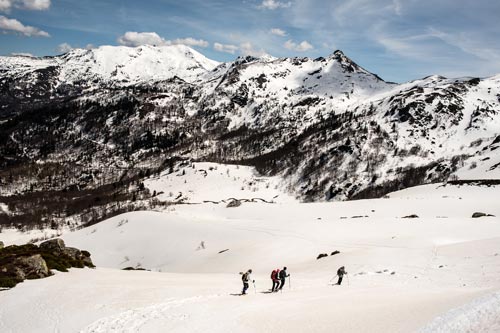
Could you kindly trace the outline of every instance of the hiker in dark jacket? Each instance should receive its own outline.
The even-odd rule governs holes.
[[[291,275],[289,274],[287,274],[287,267],[284,267],[279,273],[279,278],[281,282],[280,287],[277,289],[281,290],[285,284],[285,279]]]
[[[337,270],[337,272],[338,280],[337,285],[341,285],[343,278],[344,275],[347,274],[349,274],[345,271],[345,267],[343,266],[341,267]]]
[[[242,279],[243,285],[242,295],[245,295],[247,290],[249,287],[249,281],[251,280],[251,276],[249,275],[253,272],[252,271],[250,268],[247,272],[242,275]]]

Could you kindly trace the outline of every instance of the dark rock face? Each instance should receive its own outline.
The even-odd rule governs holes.
[[[317,260],[322,259],[320,258],[328,257],[328,254],[324,253],[321,253],[323,254],[319,254],[317,257]]]
[[[247,105],[248,101],[248,87],[245,85],[247,84],[242,84],[237,91],[237,94],[232,97],[231,101],[240,106],[241,107],[243,107]]]
[[[0,243],[0,249],[4,248],[4,244],[1,240]]]

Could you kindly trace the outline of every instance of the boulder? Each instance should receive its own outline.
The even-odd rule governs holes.
[[[328,254],[324,253],[322,254],[320,254],[317,256],[317,260],[322,259],[320,258],[328,257]]]
[[[83,259],[83,257],[82,253],[79,249],[71,247],[66,247],[62,249],[62,254],[63,254],[69,257],[74,260],[79,260]]]
[[[78,261],[82,261],[84,265],[90,267],[94,267],[93,263],[90,257],[91,256],[89,252],[84,250],[82,251],[76,248],[70,247],[66,247],[62,252],[62,254],[67,256],[74,260]]]
[[[89,267],[95,267],[95,266],[92,261],[90,257],[91,257],[91,254],[87,251],[83,250],[81,251],[82,257],[82,259],[81,259],[86,266]]]
[[[21,270],[24,275],[24,277],[30,279],[34,279],[46,277],[51,275],[49,270],[45,261],[40,254],[36,254],[31,256],[25,257],[17,257],[14,263],[15,268]]]
[[[475,212],[474,214],[473,212],[472,218],[488,217],[494,217],[494,215],[484,213],[480,212]]]
[[[332,252],[331,255],[332,256],[338,254],[340,254],[340,251],[336,250]]]
[[[234,200],[230,201],[227,205],[226,207],[229,208],[237,207],[241,206],[241,202],[242,201],[234,199],[236,200]]]
[[[94,268],[95,266],[92,261],[89,255],[87,258],[85,255],[82,259],[83,262],[85,266]]]
[[[20,268],[15,266],[11,264],[6,264],[8,265],[0,266],[0,278],[6,276],[10,277],[16,281],[19,282],[23,281],[26,277],[24,273]],[[7,286],[2,286],[0,283],[0,287],[5,287]]]
[[[57,239],[52,239],[44,242],[40,244],[40,249],[51,252],[60,253],[65,249],[65,244],[63,240],[59,238],[55,238]]]

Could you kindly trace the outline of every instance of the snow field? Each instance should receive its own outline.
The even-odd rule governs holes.
[[[280,177],[267,177],[259,176],[254,168],[245,166],[216,164],[218,163],[192,163],[162,172],[158,177],[151,177],[145,182],[145,186],[152,192],[162,193],[157,197],[161,200],[177,202],[194,203],[212,202],[217,203],[226,203],[232,199],[262,199],[269,202],[298,202],[295,198],[284,190]]]
[[[75,270],[42,280],[24,282],[11,290],[0,293],[0,317],[0,332],[159,332],[329,332],[336,331],[359,332],[410,332],[422,329],[426,332],[465,331],[469,328],[492,328],[500,322],[495,311],[495,292],[499,290],[500,258],[500,207],[497,203],[500,187],[448,186],[436,184],[395,192],[385,199],[330,203],[243,203],[240,207],[228,208],[220,204],[179,205],[162,212],[136,212],[121,215],[80,231],[62,235],[67,245],[89,250],[98,269]],[[269,275],[272,269],[285,266],[289,268],[292,286],[286,285],[282,293],[266,294],[271,285]],[[251,284],[248,296],[235,296],[242,290],[239,272],[253,268],[256,288]],[[344,265],[349,273],[342,286],[331,286],[337,268]],[[128,266],[147,268],[150,272],[117,270]],[[318,253],[329,253],[339,249],[340,254],[316,260]],[[478,210],[498,217],[470,218]],[[415,213],[419,218],[402,218]],[[468,325],[463,316],[472,320]]]

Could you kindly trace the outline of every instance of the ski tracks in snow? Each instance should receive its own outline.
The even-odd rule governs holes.
[[[145,307],[133,309],[107,317],[102,318],[91,324],[80,331],[80,333],[94,333],[117,332],[139,332],[144,325],[154,320],[181,321],[188,319],[189,315],[185,313],[175,313],[173,310],[187,304],[196,303],[206,301],[216,297],[220,297],[220,295],[210,295],[208,296],[198,296],[181,299],[170,299],[169,301]]]

